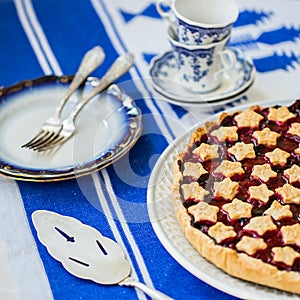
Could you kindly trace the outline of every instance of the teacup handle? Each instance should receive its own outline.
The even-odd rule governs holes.
[[[235,65],[237,61],[236,54],[235,52],[229,49],[225,49],[227,50],[220,51],[219,54],[222,66],[222,69],[216,72],[215,75],[215,76],[219,76],[223,74],[226,71],[232,69]]]
[[[171,6],[172,2],[169,0],[158,0],[156,3],[156,8],[159,14],[164,18],[169,18],[171,14]],[[162,7],[162,5],[166,7],[169,7],[169,10],[167,11],[165,11]]]
[[[176,26],[174,18],[174,14],[172,12],[172,1],[170,0],[158,0],[156,3],[156,8],[161,17],[168,21],[172,29],[176,32]],[[168,11],[167,11],[161,7],[164,6],[165,8],[169,8]]]

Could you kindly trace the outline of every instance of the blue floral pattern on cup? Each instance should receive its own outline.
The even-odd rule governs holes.
[[[169,27],[168,36],[169,41],[172,47],[176,58],[179,77],[180,81],[189,89],[195,92],[204,93],[215,90],[221,83],[223,71],[233,68],[236,61],[236,54],[226,48],[229,38],[228,37],[219,42],[202,45],[187,45],[179,42],[176,39],[174,31]]]
[[[198,45],[221,41],[221,40],[230,35],[232,27],[232,24],[228,25],[224,27],[216,28],[215,27],[211,28],[196,26],[187,23],[179,19],[177,29],[177,36],[179,41],[186,44],[191,44]]]
[[[183,81],[189,82],[191,80],[194,82],[198,82],[206,76],[208,75],[209,69],[213,62],[213,56],[215,48],[208,49],[203,51],[202,48],[199,52],[199,50],[190,51],[183,48],[177,47],[176,51],[178,66],[179,70],[187,67],[192,71],[189,73],[183,73]]]
[[[237,19],[239,14],[239,10],[235,0],[157,0],[156,4],[156,8],[159,14],[167,21],[174,32],[177,40],[181,43],[188,45],[199,45],[208,44],[221,41],[231,35],[232,26]]]
[[[209,49],[191,50],[183,49],[185,48],[176,47],[175,53],[177,58],[178,68],[179,72],[182,71],[182,79],[183,83],[187,83],[198,84],[204,89],[206,89],[205,77],[207,77],[210,72],[211,66],[213,64],[214,58],[215,46]]]

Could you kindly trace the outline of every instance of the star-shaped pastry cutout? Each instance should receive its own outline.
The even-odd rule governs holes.
[[[292,123],[290,129],[289,127],[288,133],[292,135],[298,135],[296,136],[300,137],[300,123]]]
[[[290,246],[286,246],[284,247],[273,247],[272,249],[273,255],[274,253],[273,260],[276,262],[281,262],[289,266],[292,266],[296,258],[300,257],[300,254],[291,247]]]
[[[237,235],[232,226],[228,226],[224,224],[221,222],[217,222],[216,224],[209,228],[208,233],[211,237],[215,239],[217,243],[220,243],[226,239],[235,237]]]
[[[209,194],[209,192],[207,191],[198,184],[198,182],[193,182],[189,184],[184,184],[180,187],[182,187],[182,189],[184,200],[192,199],[196,199],[201,201],[204,200],[205,195]]]
[[[300,181],[300,167],[297,165],[293,165],[292,167],[284,171],[284,174],[287,179],[288,177],[289,183],[297,182]]]
[[[231,155],[232,153],[236,159],[236,160],[241,161],[246,158],[255,158],[256,156],[254,149],[254,145],[250,143],[251,144],[242,143],[244,142],[237,142],[236,144],[228,149],[228,151]]]
[[[227,177],[231,177],[236,174],[244,174],[244,171],[240,162],[232,162],[227,160],[223,160],[220,165],[215,169],[214,173],[220,173]]]
[[[198,178],[202,175],[207,173],[207,172],[201,163],[197,163],[188,162],[184,163],[184,168],[183,175],[185,176],[189,176],[193,177],[197,179]]]
[[[270,207],[264,212],[264,215],[268,215],[272,216],[273,219],[277,221],[284,218],[291,218],[293,215],[290,209],[290,206],[288,205],[281,205],[278,201],[274,201]]]
[[[192,134],[190,142],[192,143],[196,141],[199,141],[202,137],[203,136],[207,134],[209,125],[206,123],[202,126],[197,128]]]
[[[267,152],[265,155],[270,161],[273,165],[282,165],[286,164],[287,160],[290,156],[290,154],[289,153],[278,148],[276,148],[271,152]]]
[[[227,127],[221,127],[211,132],[211,135],[217,137],[219,141],[221,141],[222,142],[227,140],[232,141],[237,141],[238,139],[238,135],[237,130],[239,129],[235,126],[231,126]]]
[[[236,198],[230,203],[224,204],[222,207],[222,209],[228,213],[231,220],[234,220],[242,218],[250,218],[252,215],[252,206],[250,203],[244,202]]]
[[[201,143],[201,145],[193,150],[193,153],[199,156],[202,161],[210,160],[219,157],[218,149],[218,145],[210,145],[205,143]]]
[[[238,182],[233,181],[229,178],[225,178],[223,181],[214,183],[214,196],[221,197],[225,199],[232,200],[238,191],[239,184],[238,183]]]
[[[244,127],[248,127],[255,128],[259,127],[259,124],[260,122],[263,118],[263,116],[257,113],[250,109],[240,113],[234,117],[234,119],[236,122],[239,128]]]
[[[264,129],[260,131],[256,131],[253,133],[253,137],[257,140],[258,144],[266,145],[271,146],[276,146],[277,142],[277,138],[281,135],[280,134],[272,131],[268,128],[264,128]]]
[[[277,230],[277,226],[273,223],[271,216],[267,215],[268,216],[259,216],[252,218],[248,224],[244,227],[245,230],[254,231],[258,233],[261,236],[268,231]]]
[[[269,108],[268,120],[274,121],[277,122],[284,122],[290,119],[295,117],[295,115],[290,112],[287,107],[283,106],[279,108]]]
[[[249,187],[250,198],[253,199],[259,200],[265,203],[266,203],[269,201],[269,197],[273,195],[274,193],[270,190],[268,188],[266,184],[262,184],[258,186],[253,186]]]
[[[268,164],[264,164],[262,165],[255,165],[252,170],[251,176],[254,178],[260,179],[264,182],[267,182],[270,178],[274,178],[277,177],[277,173],[272,170],[270,165]]]
[[[291,244],[291,245],[295,244],[299,246],[300,246],[300,224],[299,223],[292,225],[282,226],[280,231],[281,231],[283,238],[284,244]]]
[[[276,189],[275,191],[281,196],[284,203],[289,204],[291,203],[296,204],[300,204],[300,189],[297,188],[287,183],[281,187]]]
[[[219,208],[217,206],[211,205],[205,202],[199,202],[199,203],[188,208],[188,212],[194,216],[194,218],[195,222],[208,221],[214,223],[218,222],[217,221],[217,213],[219,212]]]
[[[240,251],[246,252],[249,255],[253,255],[259,250],[263,250],[267,248],[267,245],[262,238],[256,238],[245,236],[243,236],[241,240],[236,244],[237,249]]]

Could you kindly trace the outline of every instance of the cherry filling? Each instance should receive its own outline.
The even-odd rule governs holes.
[[[231,202],[223,198],[214,196],[214,183],[223,180],[224,176],[215,172],[214,171],[224,159],[232,161],[236,161],[234,155],[228,153],[228,148],[232,147],[236,142],[253,143],[256,157],[252,159],[247,158],[240,162],[245,172],[246,173],[232,176],[230,180],[239,182],[239,188],[235,197],[241,200],[252,204],[252,217],[258,216],[262,216],[267,209],[271,206],[272,202],[276,200],[283,204],[280,196],[276,193],[276,189],[284,185],[288,180],[283,172],[294,164],[299,165],[300,159],[300,155],[293,152],[299,147],[300,137],[287,133],[292,123],[296,122],[300,122],[300,99],[289,107],[289,111],[297,116],[284,122],[279,122],[269,121],[267,118],[269,112],[268,108],[254,110],[265,118],[260,121],[259,128],[238,128],[238,134],[239,138],[238,141],[227,141],[220,143],[216,137],[209,135],[212,131],[218,129],[219,125],[212,128],[189,148],[178,162],[179,168],[183,173],[185,162],[201,162],[203,166],[209,173],[201,175],[197,180],[198,184],[209,192],[205,197],[203,201],[220,208],[217,216],[218,220],[228,226],[232,226],[237,234],[235,238],[226,239],[219,244],[237,251],[236,245],[244,235],[263,238],[269,247],[263,250],[259,250],[252,256],[273,265],[282,270],[295,271],[300,272],[300,258],[296,258],[293,265],[289,266],[283,263],[274,261],[271,249],[274,247],[285,247],[280,230],[282,226],[292,225],[300,222],[300,206],[296,204],[289,204],[293,217],[291,218],[285,218],[278,221],[273,220],[278,229],[272,231],[268,231],[261,237],[255,232],[248,231],[243,228],[249,223],[250,219],[246,218],[242,218],[237,220],[231,220],[227,212],[222,209],[223,204]],[[272,168],[277,174],[277,178],[272,178],[267,182],[263,182],[259,179],[251,176],[254,165],[259,165],[270,163],[265,153],[272,151],[277,147],[291,154],[285,165],[274,165],[270,164]],[[261,130],[267,127],[272,131],[282,134],[277,140],[277,146],[269,146],[259,145],[252,135],[254,131]],[[202,144],[201,143],[218,144],[219,148],[219,158],[205,161],[204,162],[196,155],[191,152]],[[251,199],[249,191],[249,186],[258,186],[263,183],[267,184],[269,190],[274,192],[269,201],[265,203],[257,199]],[[191,225],[208,235],[209,228],[213,225],[209,222],[197,222],[191,215]],[[227,116],[221,122],[220,126],[237,126],[234,117],[238,114],[237,113]],[[181,194],[183,205],[187,208],[198,203],[198,199],[190,199],[184,200]],[[190,176],[184,176],[180,184],[187,184],[195,181],[196,179]],[[296,245],[289,245],[297,251],[300,252],[300,248]],[[295,187],[300,188],[300,181],[292,184]]]

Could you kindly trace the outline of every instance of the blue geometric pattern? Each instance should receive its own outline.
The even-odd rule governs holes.
[[[288,55],[284,53],[281,55],[275,53],[271,56],[255,59],[253,61],[255,65],[258,72],[269,72],[277,70],[281,70],[288,71],[289,68],[294,68],[293,64],[299,64],[300,58],[300,57],[295,55],[295,54]]]
[[[172,109],[173,109],[178,117],[179,118],[181,118],[189,112],[185,109],[183,107],[171,104]]]
[[[155,3],[151,3],[141,11],[137,13],[132,13],[125,11],[122,9],[119,10],[123,18],[126,23],[131,22],[135,17],[140,16],[148,17],[157,19],[161,18],[161,17],[157,11],[156,8]]]
[[[153,57],[154,57],[158,54],[156,53],[157,54],[149,53],[143,53],[142,56],[143,54],[143,58],[149,65],[151,61]]]
[[[244,26],[253,24],[256,25],[257,25],[266,21],[271,18],[274,14],[273,12],[261,12],[246,10],[244,11],[240,11],[239,16],[237,20],[234,24],[233,26],[236,27]]]
[[[263,33],[258,37],[257,42],[264,43],[268,43],[266,44],[272,45],[276,44],[290,41],[295,42],[298,37],[299,39],[300,35],[300,29],[291,28],[287,28],[284,26],[281,28]]]
[[[287,28],[284,26],[282,27],[274,30],[266,31],[260,34],[256,39],[252,38],[251,39],[251,35],[246,35],[250,37],[248,38],[250,39],[245,39],[240,41],[236,43],[231,43],[232,46],[237,46],[246,47],[249,45],[255,45],[258,47],[257,43],[261,43],[269,45],[275,45],[279,43],[289,42],[290,41],[295,43],[296,39],[300,38],[300,31],[299,29],[291,28]]]

